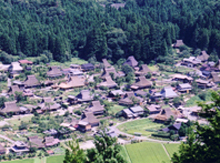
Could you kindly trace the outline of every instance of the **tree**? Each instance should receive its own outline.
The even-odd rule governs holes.
[[[88,159],[87,163],[125,163],[125,161],[121,155],[120,154],[120,145],[117,144],[117,140],[116,138],[112,138],[108,136],[104,132],[100,132],[100,136],[95,136],[95,140],[94,143],[96,148],[91,149],[87,150],[87,155]]]
[[[201,125],[197,122],[196,124],[195,122],[195,133],[192,129],[189,132],[188,138],[186,143],[181,144],[179,149],[179,153],[174,153],[172,160],[173,163],[205,163],[209,162],[216,163],[220,162],[220,156],[219,154],[220,150],[219,145],[220,147],[220,109],[219,111],[220,103],[220,97],[219,92],[212,92],[211,95],[213,103],[209,104],[207,104],[200,102],[198,105],[203,108],[199,115],[203,118],[205,118],[209,123],[209,125]]]
[[[70,148],[66,149],[65,154],[64,160],[63,163],[84,163],[86,160],[86,156],[83,150],[84,149],[80,149],[78,141],[76,141],[72,140],[74,141],[69,141],[68,143],[68,147]]]
[[[0,108],[2,108],[3,107],[5,102],[7,101],[6,97],[2,96],[1,98],[0,96]]]

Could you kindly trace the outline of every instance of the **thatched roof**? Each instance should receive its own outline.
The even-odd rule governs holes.
[[[12,70],[10,71],[22,71],[23,69],[20,65],[20,63],[18,62],[12,62],[11,65],[10,69]]]
[[[184,46],[185,44],[184,45],[183,40],[176,40],[176,42],[173,47],[175,48],[179,48],[180,46]]]
[[[92,101],[92,105],[88,108],[87,107],[86,111],[93,112],[93,114],[97,112],[104,112],[105,111],[104,106],[100,104],[100,101]]]
[[[151,71],[148,67],[147,64],[143,64],[143,66],[142,64],[138,72],[137,70],[135,73],[137,75],[147,75],[148,72],[151,73]]]
[[[102,59],[102,61],[104,65],[105,68],[107,68],[111,67],[111,64],[106,60],[108,59]]]
[[[51,70],[47,72],[47,76],[53,78],[54,77],[58,77],[62,76],[62,72],[61,71],[57,66],[54,66],[49,69]]]
[[[92,125],[93,124],[99,123],[99,120],[97,119],[96,118],[93,114],[92,112],[86,112],[85,111],[84,116],[81,120],[81,121],[86,122]]]
[[[108,68],[104,68],[104,71],[102,75],[101,76],[102,79],[104,79],[109,76],[110,76],[111,73],[115,74],[114,75],[114,77],[118,77],[119,75],[116,71],[114,67],[112,66]]]
[[[61,106],[61,105],[55,102],[50,98],[52,97],[45,97],[44,96],[43,101],[42,103],[38,105],[41,109],[42,110],[55,110],[60,108]]]
[[[5,101],[4,106],[0,111],[0,113],[6,113],[15,112],[16,113],[21,111],[19,107],[17,106],[16,101],[12,101],[10,102],[6,102]]]
[[[155,118],[155,120],[165,121],[167,120],[172,116],[173,116],[175,120],[176,118],[181,116],[181,113],[180,112],[176,110],[172,110],[169,108],[164,108],[166,109],[162,109],[160,113]]]
[[[198,57],[197,55],[197,59],[201,60],[203,62],[207,61],[209,57],[209,56],[206,51],[202,51]]]
[[[83,87],[85,84],[85,78],[81,76],[72,76],[69,80],[69,81],[65,83],[62,83],[58,86],[62,89],[67,89],[79,87]]]
[[[18,85],[12,85],[9,90],[9,92],[15,95],[15,92],[23,92],[19,89]]]
[[[31,87],[40,86],[40,82],[38,80],[35,76],[36,75],[28,75],[27,78],[23,83],[25,86],[26,87]]]
[[[81,93],[76,96],[78,99],[78,101],[86,102],[87,101],[91,101],[93,99],[93,95],[90,94],[92,93],[88,90],[83,90],[80,92]]]
[[[220,73],[216,72],[211,72],[212,78],[214,83],[220,83]]]
[[[123,65],[127,64],[132,67],[134,68],[135,67],[139,64],[138,63],[134,57],[135,56],[129,56],[127,60],[125,60],[127,61],[123,63]]]
[[[117,82],[116,84],[112,79],[111,76],[107,76],[106,78],[105,76],[105,81],[99,84],[98,87],[102,86],[110,88],[113,88],[117,86]]]
[[[28,137],[28,139],[30,143],[30,147],[34,147],[38,149],[40,148],[44,148],[45,146],[43,143],[43,139],[38,137],[39,136],[30,136],[32,137]]]
[[[143,76],[140,76],[138,79],[138,81],[136,83],[132,84],[131,88],[135,89],[135,88],[139,89],[148,88],[146,87],[151,87],[152,86],[152,82],[148,80]]]

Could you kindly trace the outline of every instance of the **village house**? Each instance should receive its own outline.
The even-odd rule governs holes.
[[[45,138],[44,142],[46,147],[50,147],[59,145],[60,143],[59,139],[52,137],[54,136],[48,136],[50,137],[45,137]]]
[[[196,106],[192,107],[190,111],[192,112],[190,113],[192,116],[199,117],[199,113],[201,112],[202,108],[199,106]]]
[[[8,69],[10,73],[12,76],[20,74],[23,70],[23,68],[21,67],[19,62],[11,62],[11,64],[9,68]]]
[[[197,57],[197,59],[201,61],[201,62],[205,62],[208,61],[209,56],[206,51],[201,51],[201,52]]]
[[[129,119],[130,118],[135,118],[143,114],[144,114],[144,109],[140,106],[133,106],[135,107],[131,107],[128,109],[124,109],[122,110],[122,114],[125,118]]]
[[[41,100],[43,101],[37,106],[40,107],[42,111],[55,111],[61,108],[61,105],[55,102],[50,98],[52,97],[45,97]]]
[[[25,64],[28,65],[32,65],[34,63],[32,61],[24,60],[20,60],[18,61],[21,65]]]
[[[148,92],[142,90],[138,90],[134,92],[135,96],[146,97],[148,94]]]
[[[19,89],[18,85],[12,85],[9,90],[8,93],[15,95],[15,92],[21,92],[23,91]]]
[[[175,48],[180,48],[180,47],[185,45],[183,42],[183,40],[176,40],[176,44],[175,42],[173,46]]]
[[[43,142],[43,138],[41,138],[37,136],[30,136],[32,137],[28,137],[29,145],[30,149],[32,147],[38,148],[36,149],[41,149],[45,147],[44,143]]]
[[[123,98],[125,95],[125,93],[121,90],[111,90],[109,93],[109,98],[110,96],[113,100],[118,98],[116,97],[119,96],[119,98]]]
[[[77,69],[70,69],[69,72],[70,76],[83,76],[84,74],[81,70]]]
[[[104,79],[112,74],[113,74],[114,78],[119,77],[119,74],[118,74],[113,66],[112,66],[108,68],[104,68],[104,70],[101,76],[102,79]]]
[[[177,89],[179,92],[184,93],[188,93],[192,90],[192,86],[188,83],[183,83],[185,84],[178,84]]]
[[[20,154],[25,153],[29,152],[29,149],[27,144],[21,141],[16,141],[12,146],[10,149],[10,151],[17,154],[18,155],[22,155]]]
[[[162,91],[161,92],[162,97],[167,99],[171,99],[179,96],[178,95],[176,92],[174,92],[172,87],[164,87]]]
[[[50,66],[50,70],[47,72],[47,76],[50,78],[57,78],[62,76],[63,75],[60,69],[56,66],[52,66],[51,68]]]
[[[4,106],[2,109],[1,107],[0,114],[4,115],[11,114],[11,113],[14,114],[20,114],[21,112],[20,108],[17,106],[16,101],[12,101],[8,102],[4,102]]]
[[[27,78],[23,83],[25,88],[29,88],[36,87],[40,86],[41,84],[35,76],[36,75],[28,75]]]
[[[90,131],[91,131],[92,127],[91,128],[91,124],[89,124],[89,122],[80,121],[79,120],[77,129],[83,132]]]
[[[60,89],[65,90],[69,89],[82,87],[85,86],[85,78],[80,76],[73,76],[69,78],[67,82],[63,83],[62,82],[59,86]]]
[[[177,74],[173,75],[172,81],[179,81],[185,83],[190,83],[194,80],[193,79],[192,77],[189,77],[185,75],[180,74]]]
[[[84,112],[81,118],[81,119],[78,124],[78,128],[76,128],[83,132],[90,131],[92,127],[99,126],[99,121],[94,115],[92,112]]]
[[[140,76],[144,76],[148,74],[149,73],[151,73],[151,71],[148,67],[147,64],[143,64],[143,66],[142,64],[139,70],[135,72],[135,75]]]
[[[132,67],[133,68],[135,68],[138,64],[138,63],[134,57],[135,56],[129,56],[127,60],[125,60],[127,61],[123,63],[123,65],[127,65],[126,64]]]
[[[210,76],[211,72],[219,72],[219,69],[214,62],[208,62],[207,64],[203,64],[201,68],[200,69],[203,75],[207,76],[205,77]]]
[[[198,70],[190,72],[187,74],[192,77],[198,77],[204,80],[208,79],[207,78],[207,76],[203,75],[202,71]]]
[[[73,69],[81,69],[81,66],[77,64],[70,64],[70,68]]]
[[[128,119],[133,118],[134,115],[133,114],[130,110],[131,109],[123,109],[122,111],[122,115],[126,118]]]
[[[198,79],[194,81],[197,83],[198,87],[204,89],[213,87],[215,84],[212,82],[208,80],[206,80]]]
[[[181,63],[181,65],[183,65],[191,68],[201,65],[201,60],[200,60],[196,58],[191,56],[192,57],[186,58],[184,58]]]
[[[93,100],[94,95],[89,91],[91,90],[81,90],[80,92],[76,97],[77,102],[81,103],[86,102],[91,102],[89,101]]]
[[[0,144],[0,155],[2,155],[6,153],[6,149]]]
[[[34,96],[34,94],[32,90],[28,89],[24,89],[23,92],[23,96],[32,97]]]
[[[53,129],[49,129],[43,132],[45,135],[53,136],[56,136],[58,134],[57,130]]]
[[[143,76],[138,77],[138,80],[136,81],[137,82],[131,85],[131,89],[138,90],[136,89],[141,89],[150,88],[152,86],[152,82],[148,80]]]
[[[220,73],[216,72],[211,72],[212,81],[216,84],[219,84],[220,82]]]
[[[137,116],[139,116],[143,114],[144,114],[144,110],[141,106],[137,105],[138,106],[130,107],[131,112]]]
[[[120,105],[124,105],[128,106],[133,105],[136,100],[136,103],[139,103],[143,101],[143,99],[139,97],[136,97],[134,94],[134,92],[126,92],[126,96],[125,94],[124,98],[120,99],[119,102]]]
[[[6,65],[7,64],[2,64],[0,61],[0,72],[8,72],[9,70],[10,65],[11,66],[10,64]]]
[[[171,131],[171,130],[175,132],[175,134],[178,134],[178,132],[181,127],[181,123],[174,123],[174,124],[168,127],[162,129],[159,131],[167,132],[167,133]]]
[[[89,63],[85,64],[83,64],[81,65],[81,69],[84,71],[93,71],[95,68],[93,64]]]
[[[114,88],[118,86],[117,83],[116,83],[112,80],[111,76],[107,76],[106,78],[105,76],[105,81],[99,84],[97,87],[103,87],[101,86],[105,87],[108,87],[109,89]]]
[[[102,61],[104,65],[105,68],[110,68],[111,66],[111,64],[106,60],[108,59],[102,59]]]
[[[161,106],[159,105],[152,104],[149,106],[147,106],[148,111],[149,109],[149,114],[156,114],[160,113],[161,109]]]
[[[90,112],[91,112],[95,115],[99,115],[104,114],[105,109],[103,104],[102,106],[100,103],[100,101],[92,101],[91,105],[87,108],[86,107],[85,111]]]
[[[169,117],[170,119],[172,115],[174,119],[178,119],[177,118],[182,116],[180,112],[177,110],[172,110],[169,108],[165,108],[167,109],[162,109],[159,114],[155,117],[154,121],[159,123],[163,123],[168,120],[169,120]]]

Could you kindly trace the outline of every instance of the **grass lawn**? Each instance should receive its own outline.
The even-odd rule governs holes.
[[[164,145],[170,156],[171,158],[172,156],[175,152],[178,152],[179,148],[180,145],[178,144],[164,144]]]
[[[34,159],[27,159],[23,160],[18,160],[3,162],[6,163],[34,163]]]
[[[128,122],[120,125],[119,124],[118,129],[122,131],[133,135],[135,132],[140,133],[142,133],[142,135],[147,136],[151,135],[154,132],[150,131],[145,131],[148,130],[156,130],[161,128],[162,124],[155,123],[153,122],[149,119],[140,119],[142,120],[137,120]]]
[[[143,143],[139,143],[126,145],[126,148],[127,150],[132,163],[160,163],[164,162],[165,163],[169,163],[170,161],[168,156],[164,150],[161,144],[159,143],[145,142],[141,142]]]
[[[114,104],[113,107],[112,106],[109,112],[110,114],[114,114],[114,115],[122,110],[126,108],[125,106]]]
[[[60,155],[58,156],[54,156],[48,157],[46,162],[49,163],[62,163],[64,159],[64,155]]]
[[[158,71],[158,67],[155,65],[148,65],[148,68],[152,71]]]
[[[70,64],[83,64],[88,63],[88,62],[82,59],[78,58],[72,58],[71,61],[63,63],[57,62],[56,61],[50,62],[50,65],[53,66],[60,66],[64,68],[69,68]]]

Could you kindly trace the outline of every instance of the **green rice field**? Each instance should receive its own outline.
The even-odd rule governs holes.
[[[141,142],[143,143],[139,143],[126,145],[126,148],[127,150],[132,163],[166,163],[170,163],[170,160],[167,154],[162,146],[163,145],[159,143],[145,142]]]
[[[153,133],[152,131],[160,129],[160,128],[164,126],[161,124],[152,122],[150,119],[143,119],[139,120],[132,121],[119,125],[118,128],[120,130],[123,132],[127,132],[126,133],[134,135],[135,132],[140,133],[144,136],[148,136],[152,134]]]
[[[179,148],[179,144],[164,144],[165,147],[170,156],[170,157],[176,152],[178,152]]]

